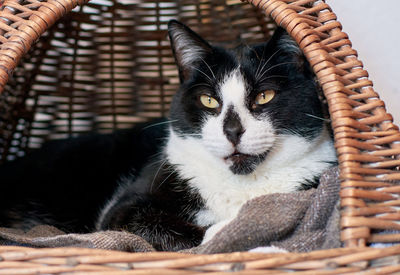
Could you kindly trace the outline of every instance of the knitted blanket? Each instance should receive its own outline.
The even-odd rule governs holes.
[[[339,190],[338,169],[334,168],[324,172],[320,180],[320,184],[317,189],[284,194],[274,194],[262,196],[249,201],[244,205],[235,219],[224,227],[209,241],[197,247],[184,251],[192,253],[218,253],[240,251],[245,251],[259,247],[273,247],[295,252],[307,252],[313,250],[340,247],[339,232]],[[153,247],[143,239],[131,233],[119,231],[106,231],[83,234],[67,234],[54,227],[47,225],[40,225],[27,232],[6,228],[0,228],[0,245],[18,245],[34,247],[60,247],[69,246],[107,249],[134,252],[154,251]]]

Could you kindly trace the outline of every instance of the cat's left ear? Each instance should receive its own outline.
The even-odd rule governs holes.
[[[188,27],[180,22],[175,20],[171,20],[168,25],[168,32],[172,48],[176,62],[178,66],[179,74],[181,82],[183,82],[189,78],[194,67],[199,62],[208,54],[212,52],[212,46],[208,43],[196,33]]]

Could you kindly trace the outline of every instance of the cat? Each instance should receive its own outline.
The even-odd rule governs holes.
[[[0,169],[0,179],[3,189],[0,204],[0,226],[28,229],[37,224],[51,224],[67,232],[89,232],[101,230],[125,230],[141,236],[157,249],[175,251],[192,247],[208,241],[225,225],[234,219],[242,205],[251,199],[265,194],[293,192],[317,187],[320,174],[335,163],[336,157],[332,139],[325,123],[314,74],[298,46],[283,28],[278,28],[269,41],[255,45],[243,45],[231,50],[212,45],[184,24],[172,19],[168,25],[168,33],[179,73],[180,87],[173,99],[169,117],[105,135],[96,134],[65,140],[52,141],[26,157],[4,164]]]

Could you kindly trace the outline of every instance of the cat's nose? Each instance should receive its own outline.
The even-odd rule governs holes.
[[[224,120],[223,131],[229,141],[235,146],[240,142],[240,139],[245,130],[244,129],[241,123],[239,115],[235,112],[234,113],[233,108],[230,108]]]
[[[228,140],[235,146],[240,142],[240,139],[243,133],[244,133],[244,129],[242,128],[241,124],[238,125],[234,124],[236,125],[231,125],[227,127],[224,129],[225,135],[226,135]]]

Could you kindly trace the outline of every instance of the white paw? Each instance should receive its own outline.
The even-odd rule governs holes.
[[[288,253],[288,251],[284,249],[274,246],[261,246],[263,247],[259,247],[249,250],[249,252],[262,253]]]
[[[231,222],[230,218],[229,220],[224,220],[213,225],[206,230],[204,237],[201,244],[203,244],[211,240],[222,228],[230,222]]]

